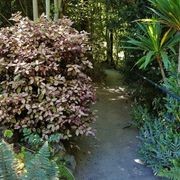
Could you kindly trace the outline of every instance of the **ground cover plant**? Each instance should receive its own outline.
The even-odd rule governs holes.
[[[72,23],[69,19],[64,18],[56,22],[48,21],[43,15],[39,20],[35,22],[23,17],[18,13],[10,19],[16,23],[12,27],[1,28],[0,33],[0,52],[1,86],[2,92],[0,96],[0,119],[1,125],[9,129],[21,131],[25,128],[29,129],[33,132],[39,133],[42,137],[46,139],[52,134],[57,133],[61,133],[63,139],[67,139],[75,135],[88,135],[93,134],[90,124],[93,120],[92,112],[90,111],[89,107],[94,100],[94,93],[90,77],[86,73],[88,69],[93,67],[87,58],[86,54],[89,49],[88,40],[86,33],[77,31],[71,27]]]
[[[162,119],[151,119],[151,121],[146,121],[144,125],[141,129],[140,137],[141,143],[140,149],[139,151],[143,161],[150,167],[153,169],[155,174],[158,174],[165,169],[167,170],[172,167],[172,163],[174,160],[178,160],[180,156],[180,136],[178,132],[173,129],[173,127],[165,121]]]
[[[152,168],[155,175],[166,177],[170,179],[179,180],[180,165],[179,167],[180,151],[180,117],[179,119],[180,113],[180,102],[171,96],[164,97],[163,104],[159,105],[154,105],[154,110],[149,108],[146,106],[142,106],[140,102],[136,103],[132,112],[133,116],[134,124],[140,129],[140,133],[139,138],[141,142],[139,149],[139,153],[143,161],[147,166]],[[178,80],[176,76],[171,75],[170,78],[166,79],[165,87],[172,92],[176,93],[178,97],[180,93],[178,85]],[[157,112],[157,108],[159,109]]]

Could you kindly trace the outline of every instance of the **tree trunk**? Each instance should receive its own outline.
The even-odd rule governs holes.
[[[157,60],[157,61],[159,65],[162,77],[163,81],[165,82],[166,77],[165,74],[164,70],[161,59],[158,55]]]
[[[113,67],[114,66],[113,55],[113,31],[111,28],[110,33],[110,45],[109,49],[110,59],[110,63]]]
[[[63,0],[58,0],[58,4],[59,12],[59,17],[61,18],[63,15],[63,6],[62,8],[63,4]]]
[[[58,0],[54,0],[54,21],[58,20]]]
[[[50,0],[46,0],[46,16],[49,21],[50,19]]]
[[[113,29],[111,27],[111,23],[110,25],[111,20],[110,9],[111,11],[110,1],[108,0],[106,0],[106,35],[107,51],[107,63],[108,61],[109,65],[114,66],[113,57]]]
[[[106,36],[107,48],[106,52],[107,50],[107,61],[109,64],[109,65],[113,66],[114,65],[113,58],[113,30],[108,28],[107,26],[106,32]]]
[[[37,0],[33,0],[33,18],[35,22],[38,18],[38,4]]]

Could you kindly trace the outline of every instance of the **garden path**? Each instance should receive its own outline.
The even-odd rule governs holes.
[[[75,156],[77,161],[77,166],[76,170],[75,175],[76,180],[155,180],[160,179],[153,176],[151,169],[144,166],[144,165],[137,163],[139,159],[137,151],[139,142],[137,138],[138,134],[138,130],[133,127],[123,129],[130,121],[130,102],[128,96],[124,87],[121,83],[121,76],[117,71],[113,70],[106,70],[107,77],[106,80],[106,84],[102,87],[97,87],[97,102],[93,109],[97,110],[97,120],[94,126],[97,129],[96,138],[88,137],[82,138],[79,142],[79,146],[81,150],[77,152]]]

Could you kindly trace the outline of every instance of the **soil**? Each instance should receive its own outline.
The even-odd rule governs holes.
[[[97,102],[92,109],[97,110],[97,120],[94,126],[97,131],[96,134],[96,138],[89,137],[85,137],[81,138],[78,144],[81,149],[75,155],[77,164],[76,168],[75,175],[76,180],[159,180],[160,178],[154,176],[151,169],[144,166],[140,160],[138,153],[138,149],[139,141],[137,137],[138,135],[138,131],[134,126],[130,126],[131,118],[130,113],[131,105],[126,88],[122,84],[121,75],[117,71],[113,70],[106,70],[106,82],[104,86],[97,87]]]

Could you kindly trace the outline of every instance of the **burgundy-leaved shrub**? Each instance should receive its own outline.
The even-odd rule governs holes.
[[[2,92],[0,95],[0,124],[12,129],[16,129],[20,131],[24,128],[30,129],[34,132],[38,132],[45,138],[54,133],[61,133],[65,139],[75,135],[88,135],[93,133],[90,124],[94,119],[91,111],[89,107],[94,100],[94,91],[91,80],[88,76],[86,72],[88,68],[92,68],[91,62],[87,58],[87,52],[89,49],[87,34],[84,32],[79,32],[71,27],[72,23],[69,19],[63,18],[56,22],[48,21],[43,15],[36,23],[26,18],[21,17],[20,14],[16,14],[11,19],[16,22],[14,26],[3,28],[0,29],[0,62],[1,86]]]

